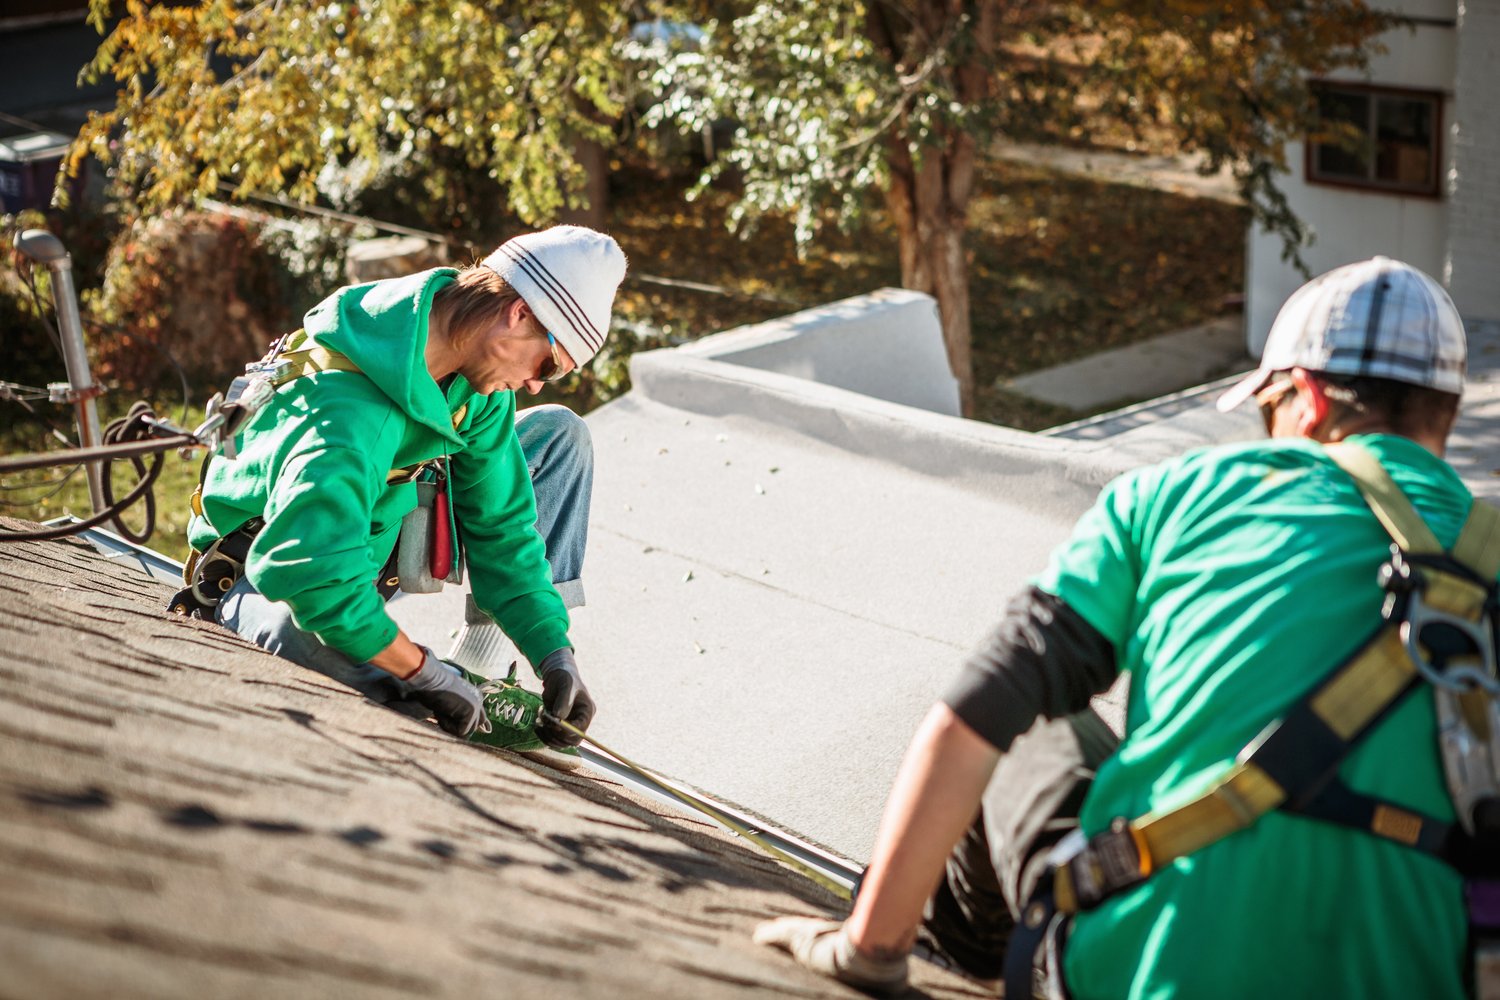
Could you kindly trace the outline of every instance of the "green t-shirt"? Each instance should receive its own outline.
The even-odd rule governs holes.
[[[1108,487],[1036,583],[1064,600],[1115,645],[1120,670],[1131,672],[1125,737],[1117,753],[1100,768],[1081,815],[1085,832],[1097,833],[1115,816],[1134,818],[1191,799],[1229,767],[1240,750],[1348,656],[1378,626],[1382,592],[1375,577],[1391,542],[1352,484],[1314,442],[1295,439],[1207,449],[1123,476]],[[1459,875],[1434,858],[1360,832],[1276,811],[1246,829],[1173,863],[1140,885],[1077,917],[1065,955],[1065,975],[1074,998],[1254,997],[1460,997],[1466,921]],[[1452,820],[1437,748],[1431,693],[1420,689],[1374,730],[1343,764],[1341,775],[1349,787]],[[1472,500],[1452,468],[1407,438],[1374,434],[1355,438],[1375,453],[1445,546],[1453,544]]]

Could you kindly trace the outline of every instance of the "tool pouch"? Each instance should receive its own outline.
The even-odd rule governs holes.
[[[215,541],[201,554],[194,549],[184,569],[184,582],[188,585],[173,595],[167,606],[170,612],[209,621],[215,620],[220,599],[237,583],[244,573],[244,564],[250,546],[263,524],[261,518],[253,518],[240,528]]]
[[[401,592],[416,594],[440,592],[445,583],[462,583],[462,561],[452,547],[452,529],[444,482],[415,482],[418,498],[417,506],[403,518],[398,541],[397,572]]]

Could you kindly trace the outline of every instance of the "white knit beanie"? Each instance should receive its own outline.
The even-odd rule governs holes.
[[[602,233],[580,226],[558,226],[541,231],[525,234],[505,242],[482,262],[503,277],[529,306],[543,327],[555,337],[579,368],[585,365],[602,346],[609,330],[613,300],[628,263],[616,240]]]

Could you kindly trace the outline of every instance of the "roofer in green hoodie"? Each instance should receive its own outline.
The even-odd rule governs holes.
[[[180,609],[214,618],[268,650],[344,682],[380,702],[415,715],[431,714],[450,733],[484,741],[496,722],[475,677],[410,640],[387,612],[401,527],[418,503],[418,480],[428,481],[438,547],[464,560],[472,592],[471,605],[498,624],[541,678],[543,711],[526,739],[569,749],[583,731],[596,711],[576,664],[566,608],[582,604],[581,571],[592,480],[592,452],[586,427],[576,415],[556,405],[516,412],[516,391],[536,392],[584,364],[602,347],[626,260],[614,239],[583,227],[561,226],[513,238],[473,268],[445,268],[342,288],[306,314],[302,330],[277,343],[260,367],[275,372],[276,395],[223,453],[211,459],[195,502],[188,540],[201,556]],[[451,531],[443,530],[442,507],[451,507]]]

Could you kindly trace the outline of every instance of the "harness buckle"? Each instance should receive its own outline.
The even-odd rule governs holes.
[[[245,375],[250,376],[261,376],[276,385],[290,375],[295,367],[292,362],[278,356],[249,363],[245,367]]]
[[[275,383],[265,375],[249,373],[249,369],[261,363],[247,366],[247,374],[236,376],[225,394],[216,393],[207,404],[204,422],[192,433],[209,446],[210,453],[221,448],[223,456],[232,460],[239,456],[235,438],[245,430],[275,394]]]
[[[1397,549],[1381,572],[1381,584],[1387,588],[1386,618],[1395,610],[1400,641],[1421,677],[1433,687],[1439,745],[1447,785],[1459,824],[1471,837],[1500,838],[1500,696],[1495,637],[1496,604],[1490,584],[1442,559],[1403,556]]]
[[[1091,909],[1115,893],[1143,881],[1152,872],[1152,861],[1143,839],[1125,817],[1116,817],[1107,829],[1090,838],[1084,848],[1061,866],[1065,869],[1079,910]]]
[[[1379,581],[1388,594],[1381,610],[1385,620],[1396,623],[1401,641],[1421,676],[1436,688],[1459,692],[1481,688],[1492,697],[1500,697],[1493,624],[1496,610],[1492,598],[1482,596],[1489,585],[1444,558],[1410,557],[1393,544],[1391,558],[1380,568]],[[1433,595],[1451,607],[1434,607]]]

